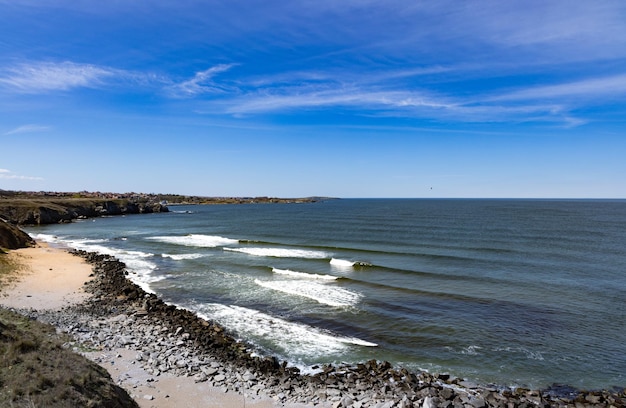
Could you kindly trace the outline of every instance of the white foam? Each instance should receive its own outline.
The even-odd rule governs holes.
[[[358,294],[344,289],[314,282],[297,280],[285,281],[263,281],[255,278],[255,283],[260,286],[270,289],[286,293],[293,295],[305,297],[330,306],[339,307],[346,307],[355,305],[359,301],[361,296]]]
[[[201,247],[216,247],[220,246],[238,244],[238,240],[219,236],[196,234],[188,234],[190,235],[178,236],[160,236],[148,237],[147,239],[184,246]]]
[[[242,307],[217,304],[210,304],[201,306],[198,315],[208,320],[214,320],[233,331],[244,338],[257,337],[276,345],[286,354],[302,358],[315,358],[345,352],[350,346],[376,347],[377,344],[353,337],[342,336],[317,328],[303,324],[289,321],[255,310]]]
[[[155,254],[138,251],[131,251],[109,247],[100,244],[110,242],[106,239],[73,239],[61,238],[56,236],[41,234],[37,234],[35,239],[66,246],[73,249],[113,256],[125,264],[129,272],[129,278],[146,292],[151,293],[155,293],[150,287],[150,283],[156,282],[165,279],[165,276],[154,276],[153,272],[157,269],[157,265],[149,260]]]
[[[29,234],[33,239],[37,241],[41,241],[49,243],[55,243],[59,242],[59,238],[57,236],[46,234],[36,233],[38,234]]]
[[[294,278],[305,279],[310,279],[331,280],[335,280],[338,278],[331,275],[317,274],[300,272],[289,270],[273,268],[272,272],[277,274],[289,276]]]
[[[330,264],[334,266],[341,267],[352,267],[354,266],[356,262],[352,261],[334,258],[333,257],[330,261]]]
[[[205,256],[204,254],[195,253],[191,254],[168,254],[164,253],[160,255],[164,258],[170,258],[174,260],[189,260],[201,258]]]
[[[78,244],[83,245],[108,242],[108,239],[88,239],[88,238],[72,240],[72,241],[53,235],[46,234],[38,234],[34,234],[30,236],[37,241],[41,241],[49,243],[54,243],[62,245],[68,245],[70,242]]]
[[[329,257],[326,252],[319,251],[295,249],[273,248],[251,247],[253,248],[223,248],[226,250],[235,252],[239,252],[255,256],[296,258],[319,259],[323,259]]]

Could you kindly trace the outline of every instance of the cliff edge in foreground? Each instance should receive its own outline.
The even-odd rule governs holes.
[[[34,240],[26,233],[17,227],[10,224],[0,219],[0,251],[3,249],[16,249],[23,248],[31,246],[35,244]]]

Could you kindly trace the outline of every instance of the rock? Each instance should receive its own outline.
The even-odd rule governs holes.
[[[201,373],[195,375],[194,378],[194,382],[198,383],[200,382],[204,382],[208,380],[207,375],[201,372]]]
[[[422,408],[437,408],[437,406],[436,399],[432,397],[428,396],[426,398],[425,396],[422,406]]]
[[[441,398],[442,398],[445,400],[449,400],[453,399],[455,394],[453,389],[447,387],[443,387],[445,388],[442,388],[439,394]]]
[[[35,241],[26,233],[17,227],[12,225],[0,218],[0,248],[11,249],[26,248],[35,245]]]
[[[460,386],[469,389],[475,389],[479,388],[478,384],[475,383],[470,381],[461,381],[457,384]]]
[[[486,406],[485,400],[481,397],[475,397],[470,399],[470,405],[475,408],[482,408]]]
[[[152,395],[145,395],[144,394],[143,399],[148,400],[154,400],[154,396]]]

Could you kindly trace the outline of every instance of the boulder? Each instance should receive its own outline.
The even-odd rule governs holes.
[[[0,248],[11,249],[25,248],[26,247],[33,246],[35,243],[33,239],[26,233],[17,227],[10,224],[0,219]]]

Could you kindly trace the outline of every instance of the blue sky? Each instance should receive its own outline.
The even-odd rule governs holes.
[[[626,3],[622,1],[334,1],[210,1],[78,1],[0,0],[0,189],[177,193],[212,196],[463,197],[501,197],[626,198]]]

